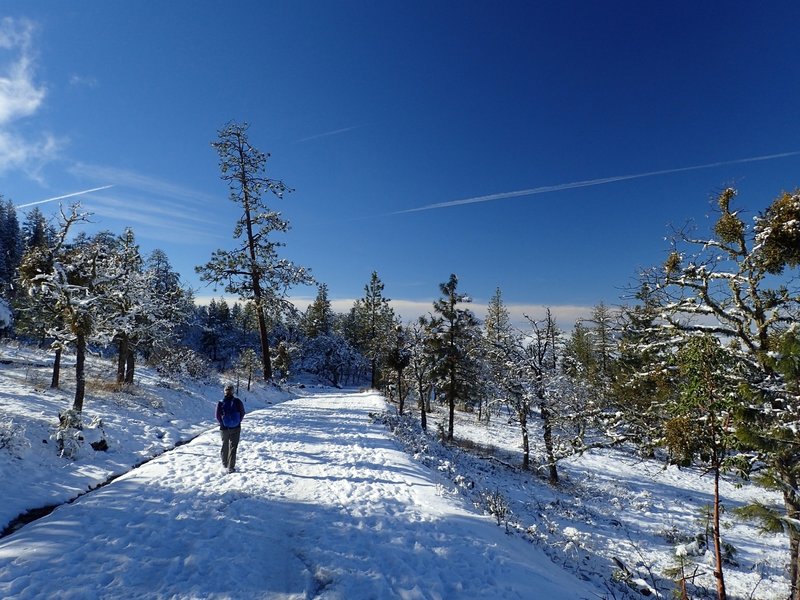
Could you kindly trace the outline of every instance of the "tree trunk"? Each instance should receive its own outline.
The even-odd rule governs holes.
[[[788,530],[790,549],[790,581],[791,589],[790,600],[800,600],[800,532],[794,524],[790,523],[787,528]],[[800,519],[800,500],[795,491],[797,487],[792,487],[784,492],[784,503],[786,511],[786,515],[789,519],[793,519],[795,523]]]
[[[272,369],[266,319],[264,312],[264,299],[261,287],[261,274],[257,264],[256,244],[253,229],[253,222],[251,212],[251,200],[248,192],[247,175],[243,166],[239,174],[243,196],[242,204],[245,214],[245,220],[247,236],[248,250],[251,263],[250,269],[253,297],[256,308],[262,355],[263,376],[265,381],[272,380]],[[243,147],[239,144],[240,165],[246,164]]]
[[[398,372],[397,386],[398,390],[399,414],[401,416],[403,415],[404,405],[404,397],[402,391],[402,368]]]
[[[543,399],[540,403],[540,409],[543,426],[543,437],[549,469],[549,482],[553,485],[557,484],[559,480],[557,469],[552,437],[552,429],[550,411]]]
[[[85,393],[85,366],[86,344],[86,336],[82,333],[78,333],[76,337],[76,363],[75,367],[76,387],[73,405],[73,409],[80,414],[82,412]]]
[[[448,429],[447,440],[452,441],[454,432],[455,395],[456,382],[455,379],[455,373],[451,370],[449,387],[448,392],[448,404],[449,408]]]
[[[258,323],[261,347],[263,374],[264,381],[269,381],[272,377],[272,372],[268,334],[265,316],[264,318],[263,310],[260,306],[261,299],[257,298],[256,303],[258,307]]]
[[[126,363],[129,346],[129,340],[127,335],[122,335],[119,340],[118,347],[118,354],[116,384],[121,385],[125,382],[125,377]]]
[[[523,469],[528,470],[530,466],[530,452],[529,437],[527,419],[527,410],[519,410],[519,419],[522,432],[523,448]]]
[[[59,387],[60,377],[60,370],[62,353],[62,349],[59,345],[55,350],[55,354],[52,374],[51,383],[50,387],[55,389]]]
[[[427,424],[426,397],[429,393],[429,389],[427,395],[426,392],[425,387],[421,381],[417,378],[418,390],[418,396],[419,394],[418,405],[420,410],[420,414],[421,426],[423,431],[427,431]]]
[[[789,529],[791,563],[790,566],[791,590],[791,600],[800,600],[800,569],[798,565],[798,556],[800,553],[800,533],[792,528]]]
[[[371,363],[371,389],[375,390],[378,386],[377,385],[377,358],[372,356]]]
[[[723,570],[723,560],[721,544],[720,517],[720,502],[719,489],[720,471],[719,462],[715,455],[714,476],[713,524],[713,539],[716,562],[715,563],[714,575],[716,582],[718,600],[726,600],[727,598]]]
[[[126,367],[125,378],[124,380],[126,384],[132,385],[134,381],[135,361],[135,350],[129,346],[128,351],[126,362]]]

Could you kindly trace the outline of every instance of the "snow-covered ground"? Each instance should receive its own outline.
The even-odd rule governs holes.
[[[634,452],[619,450],[597,450],[559,463],[560,484],[555,488],[546,482],[546,468],[523,471],[515,466],[521,463],[521,433],[506,420],[496,416],[489,424],[476,422],[476,416],[456,412],[455,437],[466,441],[469,449],[420,442],[418,425],[389,418],[398,436],[419,461],[449,476],[451,492],[471,499],[474,505],[490,512],[499,502],[510,531],[544,549],[555,563],[603,587],[611,580],[628,582],[630,590],[608,589],[607,598],[640,597],[642,591],[651,597],[671,598],[675,585],[666,573],[677,566],[679,553],[687,560],[687,576],[696,570],[692,598],[714,598],[713,554],[704,544],[710,525],[709,509],[712,501],[712,479],[697,469],[682,469],[656,461],[640,459]],[[723,541],[736,550],[724,572],[729,599],[783,600],[789,596],[787,535],[760,535],[758,525],[738,519],[729,510],[757,499],[780,508],[781,496],[730,476],[720,484],[725,512],[723,519]],[[541,445],[536,419],[530,425],[532,446]],[[439,423],[446,423],[446,416],[440,408],[435,417]]]
[[[709,553],[697,551],[696,535],[705,531],[703,508],[710,500],[710,481],[699,473],[640,460],[621,451],[596,452],[561,464],[562,483],[555,489],[534,472],[519,471],[519,433],[500,417],[479,425],[473,415],[459,415],[455,434],[477,445],[482,454],[440,444],[433,433],[422,436],[415,419],[397,420],[394,409],[377,394],[305,388],[288,393],[269,387],[239,392],[249,412],[243,430],[237,473],[227,475],[221,468],[213,408],[221,389],[220,381],[176,383],[140,368],[135,388],[120,394],[101,382],[111,376],[111,362],[93,361],[84,416],[100,416],[110,447],[106,453],[86,448],[74,462],[57,457],[51,435],[57,412],[71,405],[70,365],[65,366],[63,391],[49,390],[49,356],[29,349],[0,345],[0,441],[0,528],[24,510],[68,500],[156,455],[154,459],[0,540],[0,598],[397,598],[408,599],[489,598],[562,599],[639,597],[643,588],[669,599],[672,585],[664,576],[679,551],[699,554],[689,557],[699,565],[697,597],[713,589]],[[726,514],[725,539],[737,549],[735,564],[725,566],[729,598],[775,600],[788,596],[786,537],[758,535],[756,526]],[[778,504],[779,498],[749,485],[737,488],[731,480],[724,489],[726,507],[736,506],[755,496]],[[434,414],[431,433],[444,415]]]

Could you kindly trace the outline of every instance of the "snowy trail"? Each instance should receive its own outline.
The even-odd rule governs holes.
[[[438,477],[401,452],[382,426],[370,423],[369,413],[385,410],[383,398],[373,394],[337,393],[308,396],[249,414],[244,423],[236,474],[224,474],[219,461],[219,432],[212,430],[27,527],[0,542],[0,598],[196,598],[355,599],[540,598],[549,600],[595,598],[598,592],[558,568],[533,545],[505,533],[494,521],[479,515],[442,490]]]

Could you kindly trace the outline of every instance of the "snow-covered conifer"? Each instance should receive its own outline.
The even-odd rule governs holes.
[[[333,327],[333,313],[328,295],[328,289],[327,284],[321,283],[318,287],[318,292],[314,301],[309,305],[303,318],[305,335],[311,338],[331,334]]]
[[[490,418],[492,400],[495,396],[506,400],[506,390],[497,384],[501,381],[508,367],[507,355],[509,345],[515,343],[515,333],[512,326],[509,313],[502,299],[502,290],[498,287],[488,304],[486,317],[484,323],[485,358],[490,375],[488,380],[495,388],[489,389],[479,408],[479,418]]]
[[[262,192],[269,191],[280,199],[291,190],[282,181],[266,177],[264,171],[268,156],[251,145],[247,136],[248,124],[229,123],[218,132],[218,140],[211,144],[220,156],[221,178],[229,184],[230,199],[241,206],[242,212],[234,227],[234,239],[239,240],[239,245],[231,250],[216,250],[207,264],[195,268],[202,280],[224,284],[227,292],[254,302],[258,319],[263,378],[268,381],[272,376],[268,321],[268,313],[279,314],[289,304],[285,297],[290,287],[313,283],[308,270],[278,256],[278,248],[284,244],[273,239],[273,233],[289,231],[289,224],[279,213],[268,208],[262,198]]]
[[[394,311],[389,304],[390,299],[383,295],[384,285],[377,273],[373,270],[369,283],[364,286],[364,297],[356,301],[351,312],[352,320],[352,332],[355,344],[370,362],[371,379],[371,388],[376,389],[380,386],[379,376],[382,364],[386,359],[393,345],[395,326],[395,316]]]
[[[741,463],[755,465],[763,479],[783,490],[786,523],[797,523],[800,511],[800,441],[797,434],[800,423],[800,402],[795,385],[776,365],[780,356],[778,343],[800,318],[800,296],[797,292],[798,276],[798,218],[800,214],[799,194],[783,194],[750,226],[731,205],[737,192],[729,187],[718,196],[719,215],[710,237],[696,237],[685,231],[677,232],[672,241],[673,247],[663,266],[645,271],[641,277],[649,289],[663,329],[683,335],[707,334],[718,337],[750,374],[739,382],[738,410],[733,411],[734,422],[744,445],[741,450],[752,453],[752,459]],[[792,600],[800,600],[800,527],[789,525]]]
[[[93,339],[105,344],[113,333],[108,323],[107,294],[108,286],[114,275],[115,254],[110,251],[106,235],[100,234],[91,239],[79,234],[73,242],[68,242],[68,235],[74,225],[85,220],[89,215],[80,211],[80,204],[73,204],[68,215],[61,211],[60,228],[51,248],[35,248],[26,255],[20,268],[20,279],[30,294],[40,297],[41,302],[52,304],[52,315],[58,317],[48,323],[47,335],[55,339],[58,345],[74,345],[76,352],[76,388],[72,408],[77,414],[82,411],[85,394],[85,360],[87,345]]]
[[[475,386],[480,381],[475,362],[477,358],[473,350],[481,336],[479,321],[469,309],[461,308],[462,304],[471,302],[471,298],[457,290],[458,278],[452,273],[447,283],[440,284],[441,297],[433,302],[434,313],[426,323],[434,354],[436,358],[434,370],[437,378],[437,386],[448,405],[449,413],[447,431],[447,439],[452,441],[453,435],[455,410],[457,402],[467,405],[477,397]]]
[[[717,586],[717,597],[722,600],[726,599],[720,524],[720,478],[728,458],[728,453],[734,446],[736,442],[733,418],[739,402],[736,389],[742,378],[736,372],[746,367],[738,363],[733,354],[721,345],[718,339],[710,335],[699,335],[688,338],[676,354],[678,396],[668,406],[669,418],[665,424],[665,444],[675,460],[685,465],[700,464],[713,476],[712,535],[715,556],[714,575]]]
[[[24,243],[15,208],[11,200],[4,200],[0,195],[0,296],[10,300],[14,299],[15,293],[14,282],[24,249]]]

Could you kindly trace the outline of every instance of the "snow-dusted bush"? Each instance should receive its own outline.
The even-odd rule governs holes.
[[[182,376],[190,377],[204,380],[208,378],[212,370],[208,360],[198,353],[191,349],[185,348],[174,348],[161,354],[156,358],[151,360],[158,372],[165,375]]]
[[[510,514],[510,509],[508,501],[498,489],[493,492],[483,491],[481,493],[482,507],[485,512],[495,517],[498,525],[504,524],[508,532],[508,521]]]
[[[75,410],[71,409],[59,414],[59,424],[53,436],[56,442],[59,456],[70,459],[75,459],[79,456],[82,438],[82,428],[81,413]]]
[[[4,419],[0,421],[0,450],[4,450],[13,456],[20,457],[23,452],[31,446],[26,436],[26,431],[23,424],[14,422],[12,419]]]
[[[86,443],[95,451],[104,451],[108,449],[108,444],[102,422],[99,417],[94,417],[88,425],[84,426],[82,420],[82,413],[71,409],[59,414],[59,424],[52,438],[56,440],[59,456],[70,459],[77,459]]]
[[[343,337],[336,335],[320,335],[306,341],[303,350],[304,357],[302,367],[307,372],[312,373],[327,380],[332,385],[337,386],[351,384],[355,374],[363,372],[366,366],[366,359],[348,342]]]

